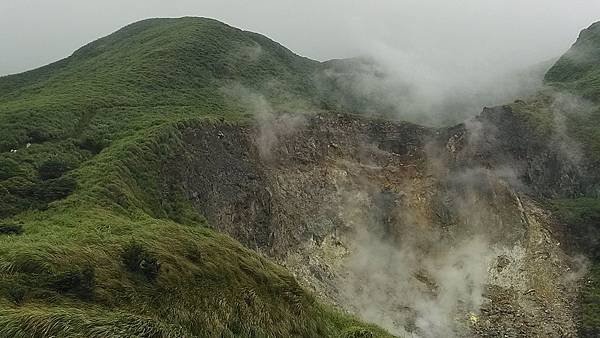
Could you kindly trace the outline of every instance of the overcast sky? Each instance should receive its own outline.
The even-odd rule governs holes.
[[[600,0],[406,0],[370,1],[334,0],[330,1],[296,0],[168,0],[0,0],[0,74],[16,73],[43,65],[67,56],[86,43],[108,34],[129,23],[148,17],[202,16],[216,18],[234,26],[264,34],[302,55],[321,60],[367,54],[372,50],[408,53],[414,58],[425,58],[439,68],[446,63],[468,69],[470,64],[496,65],[501,68],[526,65],[558,56],[570,46],[581,29],[600,19]]]

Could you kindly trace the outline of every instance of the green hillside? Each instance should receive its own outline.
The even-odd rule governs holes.
[[[310,79],[321,64],[299,56],[261,35],[245,32],[208,18],[149,19],[126,27],[79,50],[64,60],[29,72],[0,78],[0,257],[0,337],[205,337],[248,337],[387,336],[382,330],[362,323],[317,302],[288,272],[230,238],[207,228],[204,219],[188,204],[177,187],[164,190],[159,181],[161,165],[184,148],[181,132],[184,128],[221,123],[246,123],[248,110],[244,99],[231,92],[238,91],[264,94],[272,105],[290,107],[322,105]]]
[[[575,112],[565,116],[565,126],[569,135],[575,139],[582,150],[585,160],[590,168],[590,172],[597,175],[600,164],[600,22],[596,22],[582,32],[573,46],[556,63],[547,73],[545,77],[546,83],[557,91],[565,91],[589,101],[583,103],[584,109],[577,107]],[[575,236],[581,249],[592,259],[592,265],[588,278],[589,282],[585,286],[582,293],[583,323],[583,333],[589,336],[596,336],[600,334],[600,247],[597,242],[600,235],[600,201],[597,183],[588,196],[576,199],[560,199],[553,202],[557,212],[564,222],[569,225],[571,233]],[[540,110],[532,109],[540,116]]]
[[[176,19],[151,19],[132,24],[111,35],[84,46],[69,57],[54,64],[21,74],[0,78],[1,125],[11,127],[0,137],[0,150],[4,151],[11,147],[18,147],[31,138],[31,132],[49,138],[58,138],[89,131],[85,127],[91,122],[94,131],[110,138],[115,133],[137,127],[142,121],[130,121],[143,114],[145,119],[164,119],[176,114],[194,115],[198,112],[219,114],[239,112],[235,104],[227,101],[223,89],[237,84],[268,95],[273,101],[286,100],[294,96],[305,99],[311,91],[310,75],[320,64],[296,55],[278,44],[260,35],[239,30],[214,20],[194,18]],[[103,130],[98,130],[96,120],[110,120],[116,117],[125,118],[116,125],[103,126]],[[154,109],[152,114],[139,110]]]
[[[545,77],[546,82],[559,88],[572,91],[588,99],[600,102],[600,22],[597,22],[581,32],[580,36],[568,52],[564,54],[548,72]]]
[[[69,180],[40,182],[38,171],[47,162],[61,162],[63,169],[74,169],[117,141],[141,133],[146,133],[152,127],[211,116],[237,121],[243,119],[248,110],[246,96],[263,95],[276,107],[279,103],[288,108],[319,105],[310,77],[320,67],[319,63],[296,55],[275,42],[257,34],[242,31],[211,19],[183,18],[179,19],[151,19],[132,24],[111,35],[91,43],[64,60],[26,73],[0,78],[0,149],[4,154],[0,159],[0,179],[13,179],[16,188],[8,187],[11,203],[0,205],[0,216],[10,216],[22,210],[20,205],[37,206],[62,195],[74,185]],[[20,200],[33,194],[14,194],[23,185],[34,190],[37,200]],[[59,185],[56,193],[45,193],[44,185]],[[32,181],[24,182],[22,176]]]
[[[559,128],[565,128],[560,133],[564,133],[573,139],[579,145],[588,165],[596,168],[600,163],[600,113],[600,21],[581,32],[580,36],[570,49],[546,72],[544,80],[547,88],[541,91],[537,96],[525,101],[519,100],[511,105],[531,127],[533,132],[544,137],[551,137]]]

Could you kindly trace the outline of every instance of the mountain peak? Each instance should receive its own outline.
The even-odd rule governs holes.
[[[306,74],[319,63],[297,55],[279,44],[259,34],[240,30],[213,19],[194,17],[177,18],[158,18],[139,21],[84,46],[65,59],[29,72],[0,78],[0,100],[18,100],[24,97],[31,99],[31,95],[64,99],[65,104],[77,103],[94,98],[97,106],[98,97],[102,97],[103,106],[132,105],[191,105],[208,97],[216,97],[214,89],[224,86],[229,82],[238,82],[250,88],[257,88],[272,80],[287,84],[291,93],[305,87],[304,79],[299,79],[296,74]],[[47,88],[53,88],[52,93],[48,92]]]

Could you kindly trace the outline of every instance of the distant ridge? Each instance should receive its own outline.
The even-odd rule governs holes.
[[[545,77],[546,82],[572,91],[594,101],[600,101],[600,22],[596,22],[586,29],[581,32],[577,40],[574,44],[556,63],[547,73]]]

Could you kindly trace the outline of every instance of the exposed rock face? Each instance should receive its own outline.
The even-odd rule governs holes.
[[[326,234],[344,225],[337,221],[339,217],[337,207],[341,203],[336,196],[341,187],[339,180],[352,181],[376,173],[379,179],[420,175],[424,170],[424,139],[434,134],[432,130],[410,124],[394,124],[390,122],[375,122],[341,115],[331,117],[317,116],[307,121],[293,133],[280,138],[276,134],[277,144],[266,153],[255,146],[259,132],[258,128],[223,125],[207,125],[206,129],[185,131],[189,145],[189,152],[173,163],[167,164],[169,175],[164,178],[169,182],[182,182],[201,212],[213,225],[235,237],[248,246],[278,257],[286,254],[290,248],[319,237],[319,233]],[[329,219],[329,225],[322,223],[318,218]],[[342,172],[344,168],[360,170]],[[383,175],[379,173],[383,168],[387,171]]]
[[[477,165],[496,170],[507,169],[513,170],[521,184],[519,188],[537,196],[555,196],[559,195],[572,197],[580,195],[585,191],[590,175],[585,172],[585,166],[558,144],[559,140],[545,139],[539,138],[523,123],[516,117],[509,105],[504,107],[485,108],[480,116],[460,126],[454,128],[449,140],[454,143],[456,139],[464,140],[461,151],[455,152],[453,167],[461,167]]]
[[[288,115],[277,116],[256,126],[208,125],[204,128],[185,130],[189,150],[174,162],[165,164],[165,186],[182,183],[189,198],[212,225],[236,238],[246,245],[274,258],[291,269],[302,283],[330,302],[338,304],[397,333],[414,332],[420,336],[545,337],[575,336],[576,331],[574,305],[577,283],[576,266],[559,244],[555,221],[536,201],[537,195],[576,194],[583,189],[580,169],[546,144],[529,138],[527,131],[514,121],[508,108],[486,109],[478,119],[449,129],[435,130],[411,124],[372,120],[341,114],[325,114],[287,121]]]

